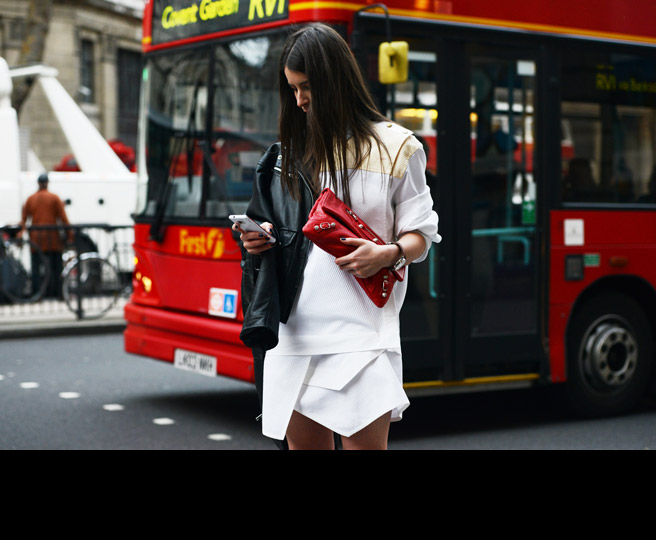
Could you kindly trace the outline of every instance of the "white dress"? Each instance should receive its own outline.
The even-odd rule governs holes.
[[[262,431],[265,436],[283,440],[293,409],[345,437],[351,436],[387,412],[392,410],[392,421],[399,421],[409,402],[402,385],[402,364],[399,323],[399,314],[407,287],[408,268],[405,281],[396,283],[391,296],[384,308],[376,307],[351,275],[339,269],[332,256],[312,244],[299,293],[287,323],[280,324],[278,345],[266,353],[264,368]],[[354,171],[350,179],[351,206],[355,212],[388,242],[407,232],[419,232],[426,238],[426,250],[416,262],[425,259],[431,244],[442,240],[437,233],[438,220],[425,178],[426,158],[420,143],[406,130],[392,123],[378,125],[379,133],[386,135],[385,127],[402,139],[404,160],[395,160],[395,176],[382,175],[374,155],[369,161],[375,164]]]

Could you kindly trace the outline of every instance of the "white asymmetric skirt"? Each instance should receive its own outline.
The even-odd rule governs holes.
[[[313,356],[292,355],[288,356],[267,356],[264,363],[264,380],[262,420],[262,433],[266,436],[280,440],[284,440],[291,415],[294,410],[344,437],[350,437],[387,412],[392,411],[392,421],[401,420],[403,412],[410,404],[402,385],[402,366],[400,350],[376,350]]]

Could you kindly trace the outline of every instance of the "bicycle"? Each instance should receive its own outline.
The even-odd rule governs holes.
[[[104,230],[112,235],[112,246],[107,255],[103,257],[98,251],[85,252],[70,258],[62,272],[62,295],[68,309],[80,319],[94,319],[102,317],[118,302],[119,298],[128,297],[131,293],[131,274],[119,272],[120,262],[118,244],[115,233],[118,227],[104,226]],[[115,264],[109,261],[114,258]]]
[[[50,278],[50,267],[43,252],[39,246],[30,240],[19,236],[22,227],[16,225],[6,225],[0,228],[0,298],[15,304],[37,303],[44,295],[47,289]]]

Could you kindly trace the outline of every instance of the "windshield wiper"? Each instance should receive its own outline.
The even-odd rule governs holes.
[[[150,228],[150,238],[158,243],[162,243],[165,237],[166,227],[164,223],[164,219],[171,194],[173,186],[175,171],[183,149],[184,141],[187,140],[187,166],[189,187],[189,191],[191,191],[193,179],[193,149],[194,145],[192,136],[193,128],[197,105],[198,93],[200,87],[201,81],[197,80],[195,84],[192,101],[189,113],[186,132],[177,132],[174,136],[176,139],[173,150],[173,158],[169,167],[169,172],[167,182],[162,188],[160,197],[158,197],[156,210],[153,221]]]

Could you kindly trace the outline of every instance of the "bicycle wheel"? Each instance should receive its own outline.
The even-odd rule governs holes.
[[[50,277],[50,267],[41,249],[34,243],[28,240],[12,238],[4,242],[4,255],[0,261],[0,287],[5,296],[13,303],[29,303],[36,302],[42,298],[47,288]]]
[[[62,290],[63,296],[68,308],[80,318],[87,319],[99,318],[108,312],[116,303],[122,291],[122,287],[120,277],[116,269],[111,264],[96,253],[84,253],[77,259],[71,261],[64,271]]]

